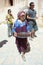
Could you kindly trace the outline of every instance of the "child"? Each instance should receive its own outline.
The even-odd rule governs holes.
[[[8,9],[8,13],[6,17],[7,22],[8,26],[8,36],[9,38],[12,34],[12,28],[13,24],[12,19],[14,19],[14,18],[11,12],[11,9]]]
[[[25,60],[25,56],[24,55],[26,52],[27,46],[27,42],[28,44],[27,38],[21,38],[17,37],[17,33],[20,32],[18,33],[23,32],[28,32],[30,36],[32,34],[29,32],[30,26],[28,26],[26,21],[25,18],[25,12],[24,11],[20,11],[18,14],[18,18],[15,22],[14,24],[14,28],[12,29],[12,33],[13,31],[15,38],[16,36],[16,44],[19,51],[23,59]]]

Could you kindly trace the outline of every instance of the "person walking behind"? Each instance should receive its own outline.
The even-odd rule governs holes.
[[[6,17],[8,28],[8,37],[12,36],[12,32],[13,20],[14,18],[11,12],[11,9],[8,9],[8,13]]]
[[[36,10],[34,8],[35,4],[34,6],[34,2],[30,2],[29,6],[30,6],[28,9],[27,13],[26,14],[26,18],[28,22],[28,23],[30,26],[30,30],[32,33],[31,34],[31,38],[36,37],[37,37],[35,33],[38,29],[37,22],[36,24],[36,19],[38,19],[38,17],[36,17]]]

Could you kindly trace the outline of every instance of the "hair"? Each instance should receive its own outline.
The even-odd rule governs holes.
[[[33,3],[34,5],[34,2],[30,2],[29,6],[30,4],[30,7]]]
[[[11,12],[11,9],[8,9],[8,13]]]
[[[19,11],[17,15],[18,19],[20,19],[20,14],[22,13],[26,13],[23,11]]]

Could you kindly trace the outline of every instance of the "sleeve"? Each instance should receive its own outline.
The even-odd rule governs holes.
[[[29,10],[25,13],[28,15],[30,15],[30,10]]]
[[[12,33],[16,32],[16,28],[15,23],[12,29]]]
[[[28,33],[29,31],[30,33],[30,25],[27,25],[27,29],[26,27]]]
[[[16,32],[16,28],[20,25],[19,24],[18,20],[16,20],[12,29],[12,33]]]

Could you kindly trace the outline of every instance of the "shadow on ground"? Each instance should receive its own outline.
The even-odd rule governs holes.
[[[0,42],[0,48],[4,46],[3,45],[7,43],[8,41],[9,40],[4,40]]]

